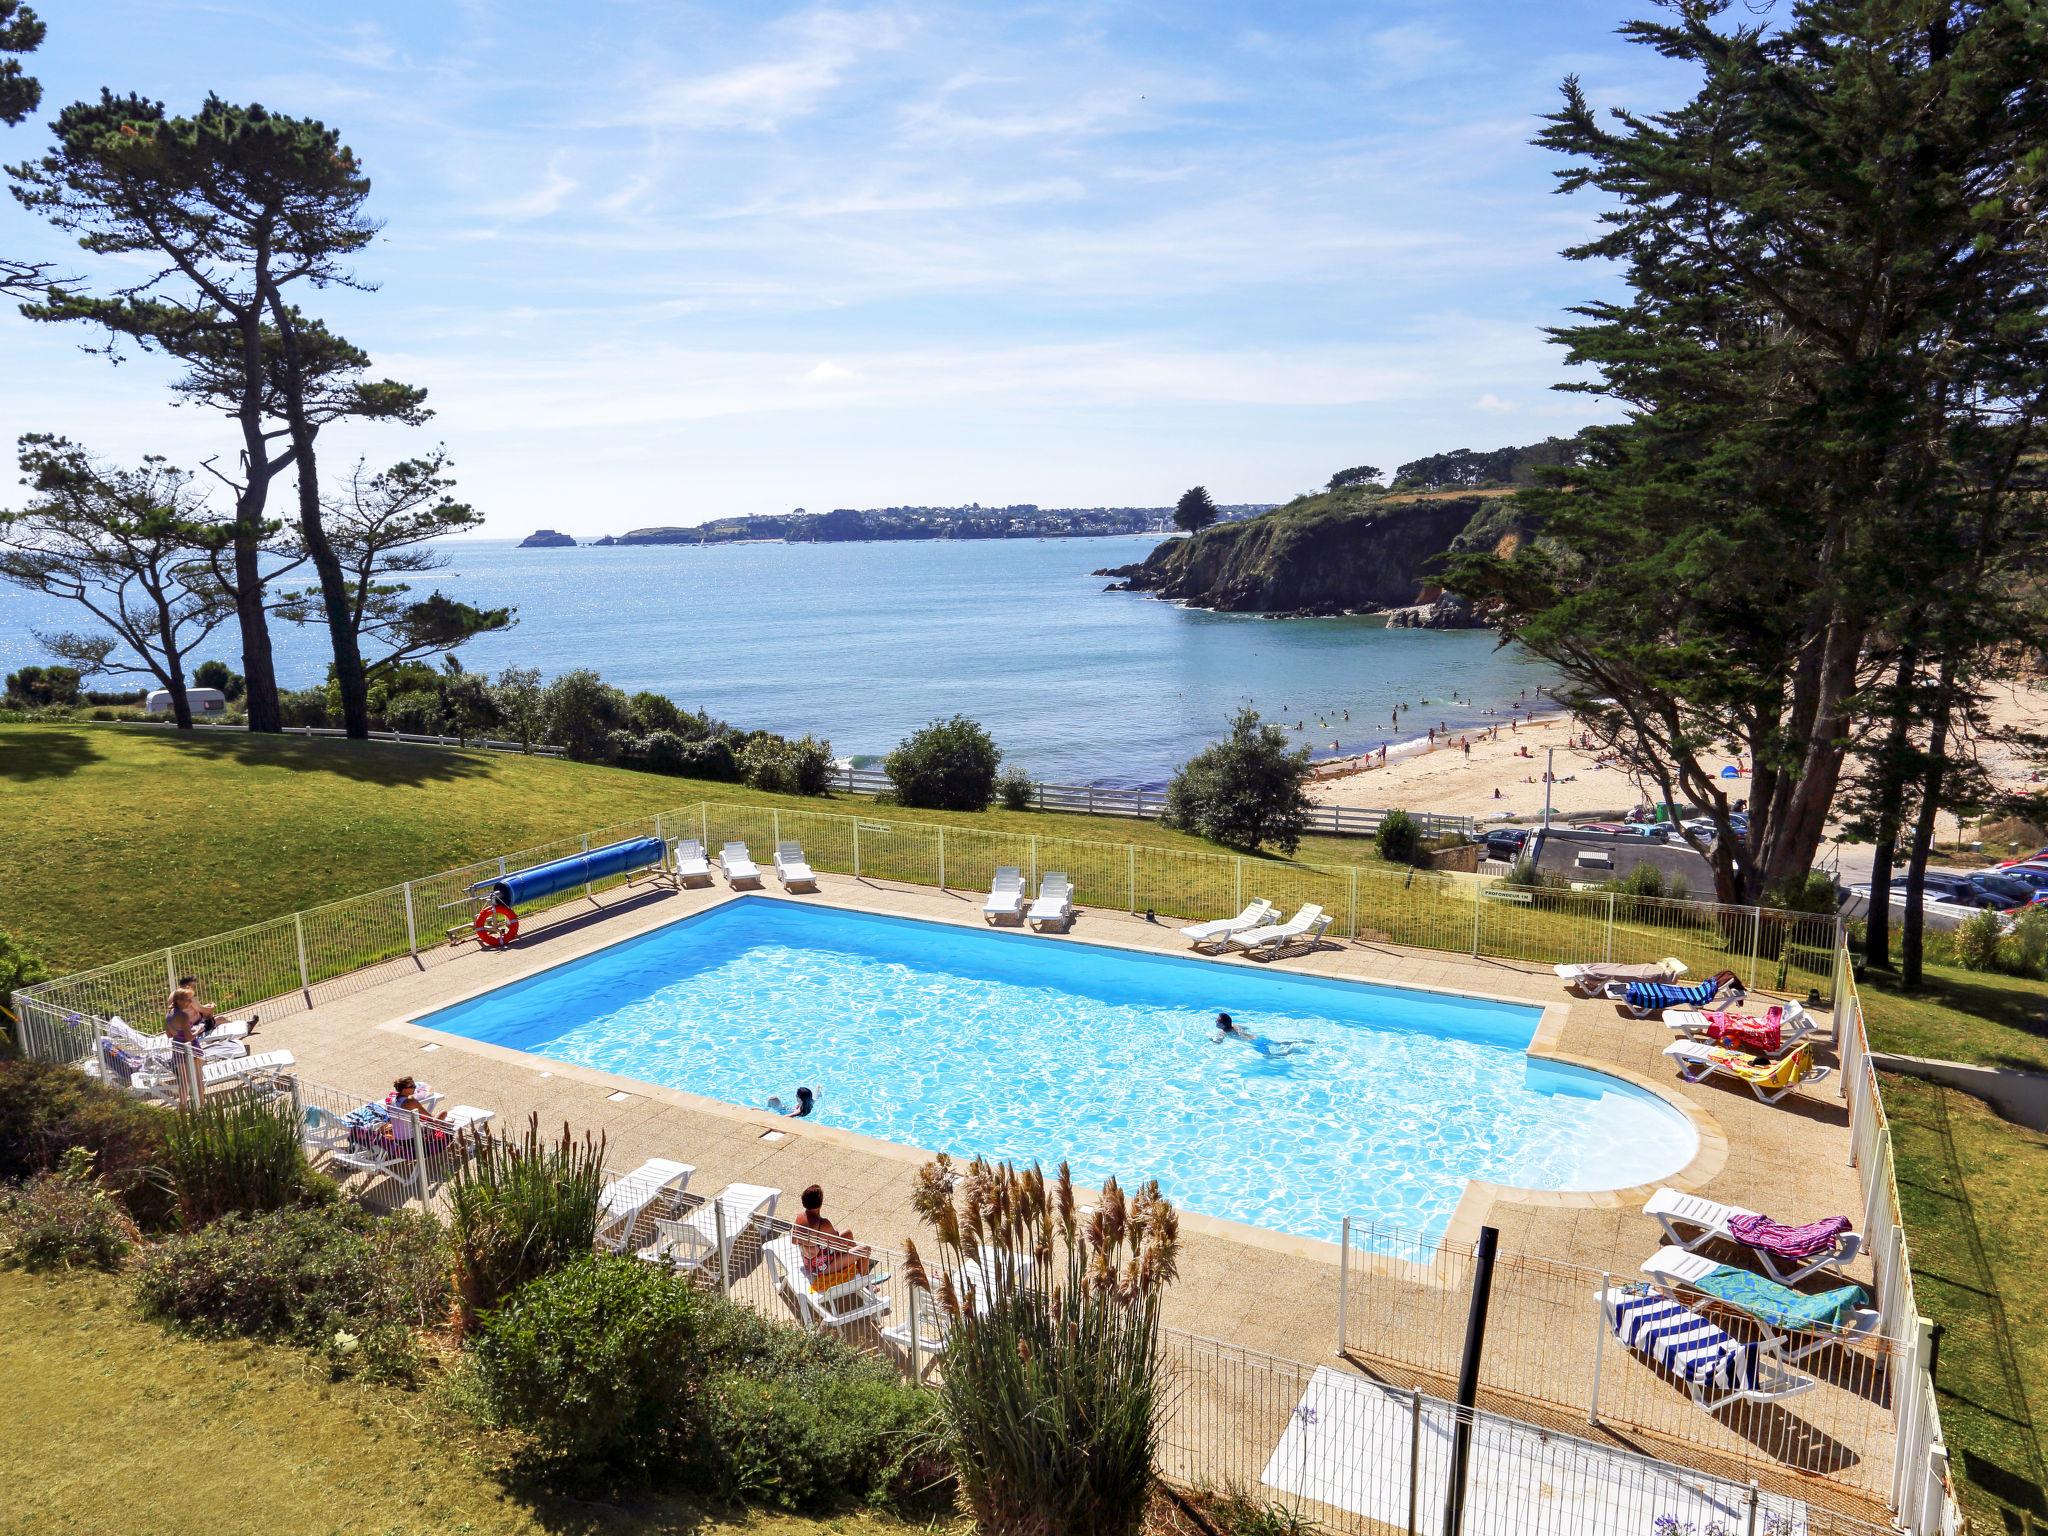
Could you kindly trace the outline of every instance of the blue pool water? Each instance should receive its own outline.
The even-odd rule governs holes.
[[[1053,1166],[1064,1157],[1083,1183],[1153,1177],[1184,1208],[1314,1238],[1335,1239],[1344,1214],[1438,1236],[1471,1178],[1537,1189],[1590,1190],[1638,1184],[1681,1168],[1696,1150],[1691,1122],[1666,1103],[1624,1081],[1527,1057],[1539,1008],[1320,978],[746,897],[419,1019],[424,1026],[749,1107],[812,1085],[822,1122],[903,1144]],[[1215,1042],[1210,1020],[1221,1009],[1258,1035],[1301,1042],[1291,1055],[1267,1057],[1236,1041]]]

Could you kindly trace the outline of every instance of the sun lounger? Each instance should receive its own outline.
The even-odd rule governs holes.
[[[689,885],[699,883],[710,884],[714,877],[702,843],[693,839],[678,840],[675,846],[675,877],[680,885]]]
[[[1637,1018],[1644,1018],[1668,1008],[1706,1008],[1713,1004],[1725,989],[1732,992],[1735,1002],[1741,1000],[1745,992],[1734,972],[1725,970],[1709,978],[1687,986],[1653,982],[1611,983],[1606,989],[1607,997],[1622,1002],[1628,1013]]]
[[[169,1072],[171,1068],[173,1042],[168,1034],[143,1035],[116,1016],[107,1020],[107,1037],[126,1052],[141,1058],[147,1068]],[[248,1024],[226,1022],[200,1038],[200,1050],[203,1059],[211,1061],[235,1058],[249,1054],[246,1042]]]
[[[608,1183],[601,1192],[596,1238],[600,1244],[614,1251],[624,1251],[631,1243],[641,1216],[665,1193],[684,1190],[695,1171],[694,1166],[670,1159],[656,1158],[645,1161],[629,1173]]]
[[[1803,1293],[1754,1272],[1726,1265],[1676,1246],[1665,1246],[1641,1266],[1660,1287],[1697,1294],[1754,1320],[1787,1363],[1796,1363],[1831,1344],[1852,1344],[1878,1333],[1883,1315],[1866,1304],[1870,1297],[1862,1286],[1850,1284],[1819,1293]],[[1790,1336],[1806,1335],[1806,1342],[1794,1345]]]
[[[1649,1286],[1627,1286],[1596,1292],[1608,1324],[1625,1345],[1683,1382],[1698,1407],[1710,1413],[1735,1402],[1773,1403],[1814,1388],[1815,1380],[1791,1371],[1775,1347],[1765,1342],[1740,1343],[1714,1322]]]
[[[1222,945],[1224,952],[1241,954],[1255,958],[1269,959],[1304,941],[1311,950],[1331,923],[1320,905],[1306,904],[1286,923],[1260,927],[1229,937]]]
[[[1662,1054],[1676,1061],[1685,1082],[1703,1082],[1724,1074],[1744,1084],[1765,1104],[1777,1103],[1804,1083],[1820,1081],[1832,1071],[1828,1066],[1816,1064],[1810,1044],[1801,1044],[1789,1054],[1769,1064],[1754,1064],[1746,1053],[1691,1040],[1680,1040],[1668,1045]]]
[[[1055,925],[1063,932],[1070,926],[1074,913],[1073,888],[1063,872],[1051,872],[1042,879],[1038,897],[1032,903],[1026,915],[1027,922],[1042,932],[1048,925]]]
[[[682,1220],[656,1220],[656,1242],[638,1251],[638,1258],[688,1271],[720,1262],[719,1219],[723,1212],[723,1262],[729,1264],[733,1250],[754,1220],[772,1217],[781,1193],[780,1189],[734,1182]]]
[[[1664,1022],[1675,1035],[1699,1039],[1754,1053],[1768,1054],[1774,1059],[1787,1054],[1820,1031],[1817,1022],[1796,1001],[1770,1007],[1761,1015],[1744,1015],[1722,1010],[1670,1009],[1664,1013]]]
[[[201,1071],[203,1089],[210,1091],[265,1075],[278,1073],[296,1064],[295,1056],[288,1050],[277,1050],[259,1054],[203,1063]],[[168,1097],[175,1097],[175,1085],[169,1074],[165,1074],[160,1085],[145,1086],[141,1079],[137,1078],[136,1087]]]
[[[785,890],[800,886],[814,891],[818,889],[816,876],[804,858],[800,845],[795,842],[778,843],[775,861],[776,872]]]
[[[763,883],[760,871],[754,863],[744,842],[735,841],[724,844],[719,859],[721,868],[729,884],[736,886],[747,882],[759,887]]]
[[[984,904],[983,913],[985,920],[993,925],[998,919],[1022,922],[1026,896],[1023,876],[1020,868],[1015,866],[1001,866],[995,870],[989,894]]]
[[[1760,1261],[1772,1278],[1786,1285],[1796,1285],[1815,1274],[1830,1270],[1839,1271],[1861,1252],[1861,1235],[1844,1227],[1830,1245],[1801,1260],[1788,1260],[1767,1247],[1752,1245],[1736,1235],[1734,1223],[1758,1218],[1755,1212],[1663,1186],[1657,1190],[1643,1208],[1645,1214],[1657,1220],[1672,1244],[1689,1252],[1697,1251],[1711,1241],[1719,1240],[1744,1247]]]
[[[887,1277],[872,1271],[840,1280],[821,1289],[805,1273],[801,1253],[792,1235],[784,1234],[764,1244],[762,1250],[777,1284],[803,1326],[814,1332],[842,1329],[859,1322],[888,1315],[891,1301],[880,1287]]]
[[[950,1272],[955,1291],[963,1306],[971,1306],[973,1316],[985,1316],[995,1299],[991,1284],[996,1260],[991,1250],[985,1247],[980,1258],[968,1260],[959,1270]],[[950,1340],[953,1324],[935,1294],[919,1287],[917,1311],[918,1345],[928,1356],[942,1352]],[[880,1338],[909,1353],[911,1341],[909,1320],[879,1330]],[[1016,1279],[1021,1286],[1030,1284],[1036,1264],[1030,1254],[1021,1254],[1015,1259]]]
[[[1178,932],[1198,950],[1216,948],[1235,935],[1276,923],[1279,911],[1271,902],[1261,898],[1249,904],[1235,917],[1194,924],[1180,928]]]
[[[1608,985],[1641,982],[1672,983],[1689,969],[1685,963],[1673,956],[1658,962],[1642,964],[1591,963],[1587,964],[1559,964],[1554,967],[1555,974],[1574,992],[1585,997],[1597,997]]]

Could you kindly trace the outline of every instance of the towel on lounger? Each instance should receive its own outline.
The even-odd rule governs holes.
[[[1740,1243],[1786,1259],[1803,1262],[1835,1248],[1842,1236],[1853,1228],[1848,1217],[1834,1216],[1796,1227],[1785,1226],[1762,1214],[1743,1214],[1730,1219],[1729,1231]]]
[[[1853,1312],[1867,1304],[1868,1294],[1861,1286],[1849,1284],[1816,1294],[1802,1293],[1747,1270],[1721,1265],[1700,1277],[1686,1279],[1685,1286],[1736,1308],[1774,1329],[1838,1331],[1847,1325]]]

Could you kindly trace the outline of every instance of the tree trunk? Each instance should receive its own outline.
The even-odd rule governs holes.
[[[1955,682],[1955,660],[1944,656],[1936,698],[1932,709],[1926,762],[1907,871],[1906,907],[1902,923],[1901,985],[1907,990],[1916,990],[1923,982],[1924,915],[1922,908],[1926,867],[1932,847],[1946,767],[1946,751]]]
[[[1891,968],[1889,945],[1891,901],[1889,893],[1904,800],[1913,685],[1918,665],[1918,642],[1910,640],[1903,644],[1894,685],[1893,709],[1887,737],[1877,762],[1880,781],[1864,951],[1866,966],[1887,970]]]
[[[248,729],[252,732],[282,733],[282,719],[265,603],[266,584],[261,564],[268,485],[272,470],[263,431],[263,380],[262,310],[260,300],[236,316],[242,340],[241,396],[237,416],[243,435],[244,481],[237,498],[234,540],[234,596],[241,639]],[[267,263],[267,247],[259,252],[259,265]]]

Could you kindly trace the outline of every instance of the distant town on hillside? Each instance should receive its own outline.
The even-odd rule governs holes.
[[[1043,508],[1029,502],[990,507],[974,503],[963,506],[898,506],[810,513],[801,507],[788,514],[751,515],[717,519],[693,526],[660,526],[636,529],[591,541],[598,545],[699,544],[757,541],[809,542],[1102,536],[1172,531],[1172,507]],[[1220,520],[1245,519],[1271,509],[1271,503],[1219,506]],[[566,536],[543,530],[523,542],[540,548],[575,542]]]

